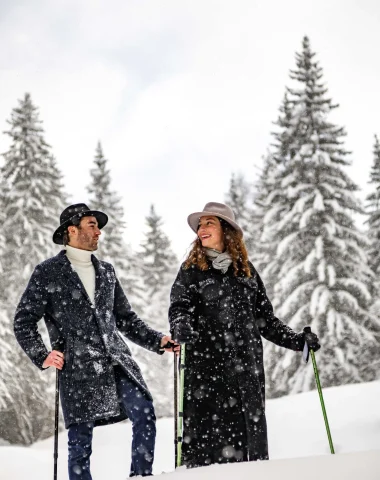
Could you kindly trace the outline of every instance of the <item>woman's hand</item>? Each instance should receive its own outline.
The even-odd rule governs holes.
[[[312,332],[310,327],[305,327],[303,333],[304,337],[304,341],[307,343],[309,350],[313,350],[314,352],[318,351],[321,347],[318,336],[314,333]]]
[[[189,325],[185,324],[181,325],[178,325],[174,330],[173,338],[180,344],[188,344],[195,343],[196,341],[199,337],[199,333],[193,330]]]

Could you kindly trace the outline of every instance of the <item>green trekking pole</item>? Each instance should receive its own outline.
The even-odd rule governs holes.
[[[315,377],[318,391],[321,405],[327,433],[330,449],[331,454],[335,454],[333,443],[332,439],[326,410],[320,380],[314,351],[311,349],[309,350],[305,341],[305,347],[310,352],[312,360]],[[304,327],[304,333],[311,333],[311,327]],[[308,362],[308,351],[305,359],[304,356],[305,361]]]
[[[180,359],[179,370],[180,374],[179,389],[179,406],[178,411],[177,434],[177,445],[176,466],[179,467],[182,465],[182,445],[183,437],[182,439],[183,429],[183,416],[184,382],[185,358],[185,352],[186,344],[182,344],[180,350]]]

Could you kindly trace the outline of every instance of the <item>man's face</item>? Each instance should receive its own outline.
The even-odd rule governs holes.
[[[100,229],[98,227],[98,222],[94,216],[86,216],[81,219],[79,226],[69,226],[70,238],[69,245],[75,248],[91,251],[97,250],[99,237],[101,233]]]

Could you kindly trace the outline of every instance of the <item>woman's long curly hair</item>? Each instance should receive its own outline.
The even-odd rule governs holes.
[[[224,236],[225,251],[228,252],[232,259],[232,263],[234,272],[234,276],[243,276],[250,277],[252,276],[248,261],[248,254],[244,243],[242,234],[237,230],[232,227],[229,223],[217,217],[221,224]],[[205,271],[210,267],[211,263],[206,254],[198,235],[192,244],[191,250],[184,264],[184,268],[187,269],[194,265],[196,265],[200,270]]]

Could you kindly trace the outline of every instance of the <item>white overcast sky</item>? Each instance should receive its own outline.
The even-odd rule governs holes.
[[[114,189],[122,196],[128,228],[125,236],[135,247],[139,244],[150,204],[154,202],[177,254],[182,257],[194,236],[185,221],[188,214],[201,209],[207,201],[223,201],[232,171],[241,172],[252,182],[270,142],[270,133],[288,81],[288,71],[295,66],[294,55],[301,47],[302,36],[307,35],[323,69],[330,96],[341,106],[334,114],[334,122],[345,126],[348,134],[346,146],[353,151],[351,173],[365,194],[371,164],[374,133],[380,134],[380,2],[375,0],[115,0],[0,0],[0,131],[4,130],[11,111],[25,92],[30,92],[43,120],[46,135],[65,178],[65,184],[72,203],[87,201],[86,188],[97,142],[101,141],[112,172]],[[0,152],[6,151],[8,139],[0,134]]]

